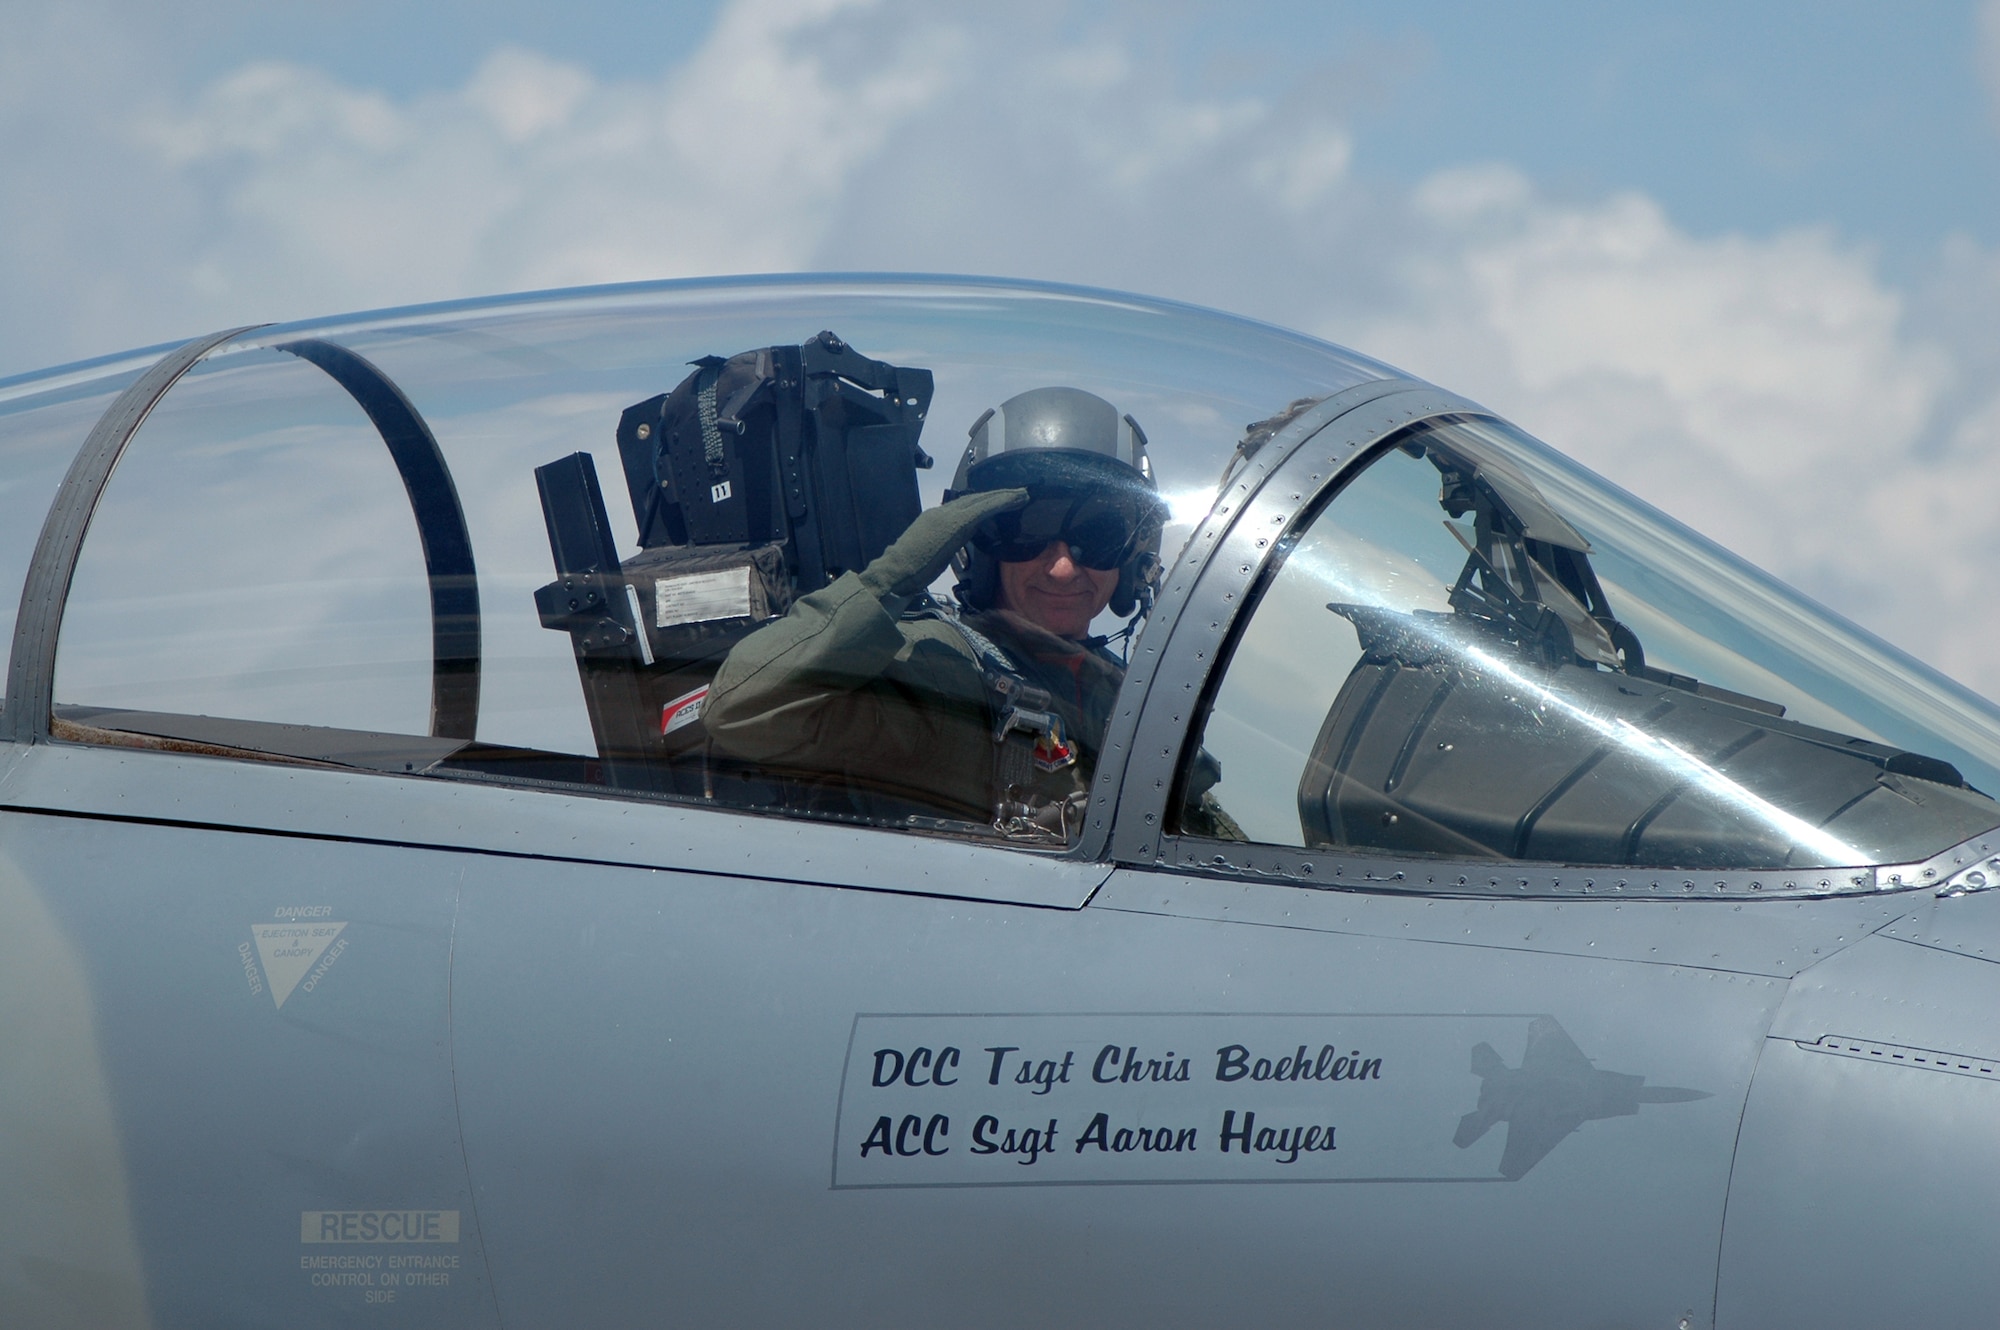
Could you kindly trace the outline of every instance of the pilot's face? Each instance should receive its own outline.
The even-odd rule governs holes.
[[[1000,563],[1001,606],[1020,614],[1050,632],[1074,639],[1087,635],[1091,623],[1107,605],[1117,586],[1119,570],[1094,570],[1076,562],[1066,542],[1055,539],[1031,560]]]

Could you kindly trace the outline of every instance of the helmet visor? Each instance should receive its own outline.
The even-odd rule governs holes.
[[[999,514],[982,524],[972,537],[973,545],[1003,562],[1023,562],[1037,558],[1055,539],[1064,541],[1079,564],[1101,571],[1120,567],[1135,554],[1142,543],[1156,537],[1167,509],[1141,473],[1115,458],[1068,449],[1015,450],[985,459],[969,468],[965,493],[1025,487],[1031,499],[1023,508]]]
[[[1159,502],[1148,493],[1033,491],[1027,506],[990,517],[972,536],[974,545],[1002,562],[1023,562],[1037,558],[1053,541],[1062,540],[1077,563],[1095,570],[1114,570],[1133,557],[1149,526],[1157,530]]]

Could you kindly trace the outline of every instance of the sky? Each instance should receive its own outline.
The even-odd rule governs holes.
[[[0,376],[237,324],[571,284],[741,272],[906,269],[1080,282],[1194,301],[1332,338],[1472,397],[1970,686],[2000,697],[2000,621],[1991,589],[2000,541],[2000,3],[1765,0],[1760,5],[1427,1],[1245,5],[1027,0],[1008,6],[903,0],[339,1],[8,0],[0,9]]]

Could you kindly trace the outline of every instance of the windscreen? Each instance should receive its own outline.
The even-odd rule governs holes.
[[[1464,417],[1424,424],[1383,446],[1286,538],[1213,693],[1196,760],[1184,780],[1183,830],[1285,845],[1365,848],[1428,855],[1663,867],[1768,868],[1898,862],[1925,857],[2000,824],[2000,713],[1503,423]]]

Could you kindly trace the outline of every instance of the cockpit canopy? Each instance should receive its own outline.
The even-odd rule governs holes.
[[[45,716],[7,712],[15,736],[287,762],[863,822],[1087,853],[1107,852],[1103,836],[1010,837],[1002,819],[879,799],[851,773],[766,769],[721,755],[702,736],[699,696],[733,644],[882,547],[944,489],[967,432],[996,403],[1053,384],[1096,393],[1141,429],[1168,516],[1159,556],[1186,588],[1105,651],[1171,650],[1180,619],[1199,615],[1224,638],[1188,697],[1160,698],[1133,672],[1118,708],[1172,709],[1170,835],[1353,855],[1674,868],[1773,869],[1913,862],[2000,825],[2000,711],[1804,599],[1471,403],[1455,400],[1385,429],[1349,462],[1305,477],[1278,455],[1302,452],[1339,396],[1401,379],[1393,369],[1313,339],[1204,310],[1099,292],[979,281],[792,278],[661,284],[488,301],[256,329],[222,342],[173,384],[130,437],[107,484],[68,526],[44,519],[77,448],[160,350],[0,383],[0,575],[22,584],[38,546],[70,540],[74,577],[17,624],[14,681],[33,677],[20,643],[45,627],[57,634]],[[1202,571],[1239,515],[1218,505],[1256,458],[1260,485],[1289,487],[1241,596],[1202,598]],[[846,451],[839,496],[785,466],[781,397],[812,376],[832,381],[817,428]],[[678,386],[706,362],[718,368],[684,419],[719,428],[700,477],[634,469]],[[774,469],[754,494],[715,450],[752,430],[757,383],[770,383]],[[829,538],[803,563],[797,530],[848,503],[851,549]],[[744,502],[748,526],[705,540],[693,499]],[[1092,808],[1116,808],[1126,763],[1097,763]],[[730,385],[730,356],[791,347],[803,361],[753,362]],[[947,579],[929,612],[951,614]]]

